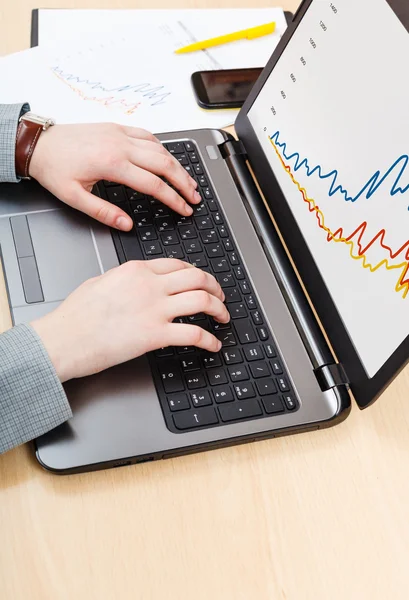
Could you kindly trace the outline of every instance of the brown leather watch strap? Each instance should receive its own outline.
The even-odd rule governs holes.
[[[43,130],[43,126],[33,122],[25,120],[21,120],[18,126],[16,140],[15,162],[16,174],[20,177],[25,178],[29,178],[29,167],[32,156],[39,137]]]

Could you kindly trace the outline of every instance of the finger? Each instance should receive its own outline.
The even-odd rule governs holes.
[[[153,143],[152,141],[140,139],[131,139],[130,141],[133,146],[144,152],[149,151],[153,151],[167,157],[171,156],[176,162],[181,169],[182,167],[183,175],[186,179],[187,183],[195,189],[196,189],[198,185],[194,178],[180,165],[179,161],[170,154],[162,144]]]
[[[173,323],[166,326],[166,342],[163,343],[169,346],[195,346],[213,353],[217,352],[221,349],[222,343],[212,334],[199,326],[186,324],[177,324]]]
[[[155,197],[164,204],[168,206],[173,210],[184,216],[189,216],[193,213],[192,209],[180,195],[157,176],[145,170],[134,165],[129,162],[128,165],[121,174],[121,182],[133,189],[135,189],[145,194]]]
[[[148,140],[157,144],[162,145],[160,141],[150,132],[146,130],[141,128],[137,128],[129,126],[123,126],[123,130],[128,137],[138,139]]]
[[[73,187],[72,192],[67,195],[66,203],[79,210],[100,222],[110,227],[116,228],[121,230],[128,231],[132,228],[133,224],[132,219],[120,208],[98,197],[84,189],[79,183]]]
[[[203,290],[197,290],[184,292],[171,296],[166,299],[166,304],[165,311],[169,319],[172,320],[181,315],[187,316],[199,313],[204,313],[213,317],[218,321],[222,323],[226,323],[230,321],[230,316],[225,306],[220,299]]]
[[[186,270],[184,269],[196,268],[190,264],[181,260],[172,258],[161,258],[147,261],[146,262],[146,267],[156,274],[162,275],[163,274],[168,274],[177,271]]]
[[[214,277],[208,273],[197,268],[193,270],[187,270],[172,272],[166,277],[165,286],[166,292],[170,295],[178,294],[182,292],[198,290],[203,290],[216,297],[223,302],[225,298],[225,296],[220,285]]]
[[[147,150],[141,150],[132,146],[129,158],[130,162],[139,167],[149,172],[164,178],[171,184],[176,187],[187,201],[197,204],[201,201],[200,195],[193,186],[192,179],[181,165],[170,153],[154,152]]]

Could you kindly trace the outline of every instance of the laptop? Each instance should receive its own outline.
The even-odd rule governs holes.
[[[200,324],[222,340],[222,350],[214,355],[192,347],[163,348],[94,376],[65,383],[74,418],[36,440],[36,457],[45,469],[62,474],[122,466],[332,426],[346,418],[351,408],[351,392],[360,409],[372,404],[408,360],[409,252],[408,226],[409,214],[409,93],[404,74],[409,48],[409,13],[397,0],[372,0],[370,10],[365,0],[334,2],[305,0],[250,94],[235,123],[238,140],[221,130],[179,131],[158,137],[197,181],[203,198],[191,218],[180,217],[153,199],[113,182],[99,182],[94,192],[120,206],[132,216],[135,226],[130,233],[115,232],[64,206],[33,181],[0,186],[0,245],[13,323],[29,322],[53,309],[82,282],[128,260],[147,260],[164,256],[181,258],[215,275],[224,290],[232,321],[225,327],[204,314],[180,317],[180,322]]]

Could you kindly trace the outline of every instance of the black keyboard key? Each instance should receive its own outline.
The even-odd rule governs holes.
[[[282,400],[276,394],[271,396],[263,396],[262,401],[266,413],[271,414],[283,413],[285,409]]]
[[[174,233],[162,233],[161,236],[161,240],[164,246],[176,245],[180,243],[179,238],[176,232],[172,232]]]
[[[234,302],[238,302],[241,301],[241,296],[239,290],[236,288],[227,288],[225,292],[225,300],[226,304]]]
[[[134,232],[133,231],[129,232],[118,232],[125,255],[126,260],[143,260],[144,258],[143,254],[141,250],[137,239]]]
[[[188,257],[189,262],[196,267],[201,268],[208,266],[207,257],[203,254],[193,254]]]
[[[253,345],[255,346],[247,346],[244,348],[244,352],[246,360],[250,362],[253,361],[257,361],[264,358],[264,357],[262,353],[261,347],[257,345]]]
[[[256,395],[254,388],[252,384],[253,383],[247,383],[243,384],[238,384],[234,385],[234,389],[236,393],[238,399],[241,400],[253,397]]]
[[[185,354],[189,354],[195,352],[195,347],[191,346],[186,346],[184,347],[177,347],[177,353],[181,355]]]
[[[186,166],[189,165],[189,161],[186,154],[179,154],[175,156],[175,157],[182,166]]]
[[[170,142],[166,144],[166,146],[167,150],[172,154],[180,154],[185,152],[185,148],[182,142]]]
[[[208,182],[205,176],[203,175],[202,175],[198,177],[198,182],[201,187],[206,187],[208,186]]]
[[[209,230],[201,231],[200,234],[202,240],[204,244],[210,244],[217,243],[219,240],[216,230],[212,229],[214,230]]]
[[[240,350],[239,349],[236,349],[232,350],[227,350],[223,351],[223,356],[225,361],[227,365],[232,365],[242,363],[243,361],[242,355]]]
[[[239,420],[262,415],[262,411],[257,400],[245,400],[245,401],[238,403],[229,404],[219,407],[220,416],[223,422],[227,422]]]
[[[183,216],[179,215],[175,215],[176,224],[179,226],[182,225],[187,225],[192,224],[192,217]]]
[[[207,204],[209,209],[209,210],[213,212],[218,210],[218,206],[216,201],[213,199],[211,200],[209,200]]]
[[[186,254],[191,255],[189,254],[199,253],[203,250],[201,245],[199,241],[194,240],[190,241],[184,241],[183,243]]]
[[[264,380],[257,381],[256,384],[258,391],[261,396],[270,395],[277,393],[277,389],[275,384],[273,380],[271,379],[262,379]]]
[[[243,366],[232,366],[228,367],[229,373],[231,380],[233,383],[241,381],[245,381],[249,379],[249,375],[246,366],[242,365]]]
[[[112,203],[115,204],[119,204],[125,202],[126,202],[126,198],[123,187],[121,186],[113,186],[106,188],[106,192],[108,200]]]
[[[194,411],[189,411],[177,413],[173,415],[174,423],[177,429],[182,430],[212,425],[218,423],[218,418],[215,409],[212,407],[203,407],[205,408],[200,408]]]
[[[240,266],[235,266],[233,270],[237,280],[241,280],[245,278],[245,276],[243,268]]]
[[[174,223],[171,217],[160,217],[155,219],[154,220],[154,224],[157,229],[161,232],[163,231],[174,230]]]
[[[256,361],[258,362],[253,362],[250,364],[250,368],[252,375],[255,379],[266,377],[271,375],[271,373],[266,362],[267,361]]]
[[[249,309],[254,309],[257,307],[255,299],[253,295],[251,293],[250,295],[246,295],[245,298],[246,303]]]
[[[222,288],[227,288],[234,287],[235,283],[234,277],[230,272],[229,274],[221,275],[217,275],[216,278]]]
[[[226,374],[224,370],[220,368],[215,368],[208,371],[208,375],[209,381],[212,386],[228,383],[228,379]]]
[[[251,289],[249,284],[247,280],[240,280],[239,283],[239,285],[243,294],[249,294],[251,293]]]
[[[203,193],[206,199],[210,200],[213,199],[213,195],[212,191],[209,187],[205,187],[203,190]]]
[[[142,199],[135,201],[131,201],[130,205],[131,207],[131,212],[135,215],[143,213],[148,213],[150,209],[150,205],[148,200],[146,199]]]
[[[230,235],[229,234],[227,230],[224,225],[222,225],[217,228],[220,236],[222,238],[226,238]]]
[[[186,151],[189,152],[193,152],[195,151],[195,147],[193,143],[191,142],[184,142],[184,146]]]
[[[188,357],[182,360],[181,363],[182,371],[186,373],[186,372],[197,371],[195,370],[200,370],[201,367],[198,356],[191,356],[193,357]]]
[[[200,164],[196,163],[198,164],[193,164],[193,170],[196,175],[200,175],[203,174],[203,170]]]
[[[150,256],[162,254],[162,247],[159,241],[153,241],[151,242],[145,242],[143,243],[144,251],[147,256]]]
[[[212,268],[215,273],[228,272],[230,269],[228,262],[226,259],[214,259],[210,261],[211,263]]]
[[[187,387],[190,389],[196,389],[206,387],[206,380],[203,374],[199,373],[194,375],[186,376]]]
[[[203,216],[208,215],[208,212],[205,204],[203,202],[201,203],[193,206],[193,214],[196,216]]]
[[[284,394],[282,397],[288,410],[294,410],[296,407],[297,409],[297,404],[295,400],[291,394]]]
[[[199,163],[199,159],[196,153],[197,152],[193,152],[189,154],[190,161],[192,164]]]
[[[178,228],[178,231],[180,236],[182,240],[195,239],[197,238],[197,234],[195,229],[193,225],[183,225]]]
[[[236,340],[232,331],[218,331],[220,332],[216,332],[216,336],[222,343],[222,347],[226,347],[233,346],[237,345]]]
[[[153,216],[154,218],[163,217],[165,216],[168,217],[170,216],[170,209],[166,206],[162,205],[158,205],[160,206],[155,207],[153,211]]]
[[[239,264],[239,260],[237,256],[236,252],[233,251],[228,254],[231,265],[237,265]]]
[[[107,180],[103,180],[103,182],[106,188],[107,187],[118,185],[116,182],[114,182]]]
[[[175,394],[167,398],[170,410],[174,412],[182,410],[187,410],[190,408],[190,404],[186,394]]]
[[[204,366],[206,369],[214,367],[218,367],[222,365],[222,361],[220,355],[218,354],[211,353],[207,352],[203,357],[203,362]]]
[[[223,243],[224,247],[227,252],[230,252],[234,250],[234,247],[232,242],[229,238],[225,238],[224,240],[223,238]]]
[[[235,322],[235,327],[239,340],[241,344],[253,343],[257,341],[257,337],[256,336],[252,324],[247,320],[239,320]]]
[[[285,377],[278,377],[277,380],[279,388],[281,391],[285,392],[290,390],[290,388],[287,381]]]
[[[275,349],[272,345],[273,344],[265,344],[264,347],[265,352],[267,357],[269,358],[273,358],[277,356]]]
[[[179,368],[178,368],[176,360],[169,359],[171,360],[161,362],[158,367],[161,377],[162,382],[166,393],[169,394],[180,391],[182,391],[185,389]]]
[[[212,220],[210,216],[205,216],[203,217],[195,217],[195,221],[196,225],[199,230],[213,229],[214,225]]]
[[[263,341],[267,340],[269,337],[269,333],[266,327],[258,327],[257,329],[260,340]]]
[[[271,360],[270,363],[272,370],[275,375],[280,375],[284,372],[283,371],[281,364],[278,360]]]
[[[169,247],[165,248],[164,254],[166,258],[174,258],[183,260],[184,256],[185,256],[183,251],[180,246],[176,247],[172,246],[173,247]]]
[[[219,212],[215,212],[213,215],[214,221],[216,225],[219,225],[223,223],[223,219],[221,213]]]
[[[209,391],[205,390],[203,391],[190,393],[190,399],[194,407],[198,407],[210,405],[212,404],[212,399],[211,399]]]
[[[263,320],[260,311],[256,310],[256,311],[251,312],[251,316],[254,324],[257,325],[261,325],[263,324]]]
[[[223,249],[220,244],[207,244],[205,247],[207,255],[211,258],[215,258],[222,257],[224,256],[224,252]]]
[[[198,314],[190,315],[188,318],[188,322],[195,322],[202,321],[206,320],[207,316],[203,313],[196,313]]]
[[[139,236],[142,242],[147,241],[156,240],[157,238],[156,230],[153,228],[143,228],[139,230]]]
[[[183,167],[189,175],[193,178],[194,172],[192,165],[188,164],[189,165],[183,165]]]
[[[148,214],[146,214],[142,213],[141,215],[137,215],[134,219],[135,224],[137,228],[150,227],[152,227],[153,223],[152,217]]]
[[[154,353],[156,357],[161,358],[166,357],[173,356],[174,352],[173,348],[171,347],[162,347],[155,351]]]
[[[213,395],[215,399],[215,400],[218,404],[222,403],[231,402],[235,399],[234,398],[231,388],[228,386],[219,386],[213,389]]]
[[[233,320],[234,319],[244,318],[248,316],[246,308],[244,304],[242,303],[233,303],[228,306],[228,310]]]

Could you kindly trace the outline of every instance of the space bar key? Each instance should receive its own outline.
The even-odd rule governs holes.
[[[135,234],[134,229],[130,232],[119,232],[119,235],[121,242],[125,255],[127,261],[134,260],[143,260],[144,257],[140,248],[139,242]]]

